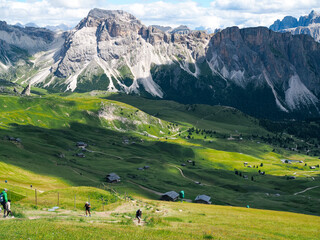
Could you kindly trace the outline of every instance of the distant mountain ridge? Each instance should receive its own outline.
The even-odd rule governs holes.
[[[300,17],[299,20],[297,18],[290,16],[286,16],[281,22],[279,19],[276,21],[270,27],[271,30],[281,32],[289,32],[293,34],[306,34],[312,36],[316,41],[320,42],[320,14],[313,10],[309,15]]]
[[[154,98],[169,99],[184,103],[192,103],[219,104],[235,107],[254,116],[270,118],[293,118],[318,117],[320,106],[320,45],[309,36],[303,35],[293,36],[289,33],[277,33],[263,27],[241,29],[234,27],[218,31],[214,34],[208,34],[204,31],[192,31],[185,26],[166,31],[160,30],[158,26],[145,26],[132,14],[119,10],[111,10],[93,9],[73,30],[62,34],[39,28],[21,28],[8,25],[4,21],[0,27],[0,39],[9,44],[2,52],[0,74],[2,78],[61,92],[69,91],[86,92],[97,90],[138,94]],[[25,62],[9,61],[5,59],[20,59],[13,47],[17,47],[26,55]],[[306,23],[311,21],[304,19]]]
[[[44,27],[43,28],[53,31],[67,31],[72,29],[73,28],[65,24],[58,24],[60,25],[50,26],[52,25],[47,25]],[[34,23],[28,23],[24,25],[20,23],[17,23],[13,26],[23,28],[27,27],[40,28],[39,26]]]
[[[8,43],[29,51],[30,54],[46,49],[48,44],[53,41],[55,37],[53,33],[47,29],[31,27],[23,28],[16,26],[9,25],[4,21],[0,21],[0,38]]]

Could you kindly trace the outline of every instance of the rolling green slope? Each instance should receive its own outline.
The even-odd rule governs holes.
[[[101,187],[107,173],[116,172],[121,178],[121,183],[111,185],[114,190],[122,194],[158,199],[160,194],[172,190],[186,192],[186,198],[192,200],[199,194],[211,195],[213,204],[244,206],[249,205],[256,208],[288,211],[319,215],[319,168],[312,169],[308,167],[319,165],[319,159],[271,145],[261,141],[261,136],[276,136],[260,127],[257,120],[234,109],[220,106],[213,107],[202,105],[183,105],[168,101],[157,101],[128,96],[112,95],[107,99],[87,94],[72,94],[67,96],[53,95],[35,95],[31,97],[0,96],[0,161],[13,169],[0,173],[1,180],[7,179],[11,189],[15,187],[28,189],[30,184],[42,191],[46,191],[65,188],[71,186],[86,186]],[[80,141],[88,143],[87,151],[83,151],[75,145]],[[14,178],[23,171],[33,177]],[[281,161],[281,159],[297,160],[290,164]],[[151,167],[147,170],[137,170],[146,165]],[[295,180],[287,180],[287,176],[297,176]],[[258,170],[266,172],[266,175],[259,175]],[[21,141],[10,140],[10,138],[21,138]],[[83,152],[84,158],[75,155]],[[195,165],[187,161],[194,161]]]

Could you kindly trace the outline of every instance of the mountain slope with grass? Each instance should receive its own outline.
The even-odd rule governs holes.
[[[0,97],[1,112],[0,125],[1,161],[5,166],[18,168],[3,173],[0,179],[7,179],[10,185],[29,189],[30,183],[40,191],[52,190],[72,186],[88,186],[99,187],[108,186],[104,179],[108,173],[115,172],[121,177],[121,183],[110,185],[117,193],[154,199],[159,199],[159,194],[173,190],[178,192],[183,189],[186,193],[186,198],[192,200],[199,194],[211,195],[213,204],[240,206],[249,205],[256,208],[291,211],[319,215],[317,208],[319,188],[314,188],[319,185],[319,161],[313,149],[306,151],[296,151],[286,148],[281,144],[300,144],[301,140],[297,137],[269,132],[259,125],[259,121],[232,108],[220,106],[192,105],[184,105],[168,101],[155,101],[127,95],[91,96],[92,94],[34,95],[30,97],[19,97],[5,94]],[[21,170],[45,177],[48,176],[58,180],[34,181],[40,177],[21,177],[21,181],[14,178]],[[89,147],[82,149],[76,146],[76,142],[85,142]],[[299,195],[294,194],[309,188],[313,188]],[[138,170],[148,165],[150,169]],[[288,180],[293,175],[296,179]],[[258,173],[265,172],[265,176]]]

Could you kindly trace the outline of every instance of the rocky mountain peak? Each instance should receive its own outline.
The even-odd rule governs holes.
[[[306,16],[301,16],[299,19],[298,27],[299,26],[308,26],[315,23],[320,23],[320,16],[316,11],[312,10],[310,14]]]
[[[164,32],[169,32],[173,29],[169,26],[165,26],[155,25],[151,25],[151,27],[156,28]]]
[[[298,21],[295,17],[289,16],[285,16],[281,22],[278,18],[278,20],[274,22],[274,24],[270,26],[270,29],[274,31],[278,31],[283,29],[294,28],[298,26]]]
[[[309,15],[310,16],[308,17],[313,19],[320,16],[319,13],[318,13],[314,10],[313,9]]]
[[[105,32],[107,32],[109,36],[114,37],[124,36],[133,32],[137,33],[142,26],[141,22],[136,18],[132,15],[124,11],[120,10],[104,10],[95,8],[89,12],[88,16],[81,21],[74,29],[79,30],[85,27],[91,27],[98,28],[98,35],[102,35],[103,38],[108,37]]]
[[[287,16],[283,18],[284,19],[280,21],[279,19],[273,23],[270,27],[271,30],[279,32],[289,32],[294,35],[299,34],[306,34],[312,36],[316,41],[320,42],[320,14],[313,10],[312,10],[309,15],[303,16],[300,17],[299,20],[291,16]]]
[[[28,96],[32,95],[31,94],[31,84],[29,83],[24,89],[21,93],[21,95]]]
[[[137,18],[131,14],[122,10],[107,10],[95,8],[89,11],[91,12],[88,13],[88,17],[90,17],[98,19],[116,19],[124,21],[137,21]]]
[[[178,26],[179,27],[173,29],[171,32],[171,33],[184,34],[188,34],[192,31],[185,25],[182,25]]]

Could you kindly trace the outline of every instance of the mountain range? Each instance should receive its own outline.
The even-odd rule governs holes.
[[[320,45],[309,35],[273,32],[288,26],[287,20],[269,29],[264,27],[246,28],[231,27],[212,34],[202,31],[192,31],[185,26],[181,26],[175,29],[170,29],[157,26],[145,26],[136,17],[126,12],[94,9],[72,30],[64,33],[51,31],[43,28],[24,28],[9,25],[5,22],[0,22],[0,78],[20,84],[29,84],[57,92],[73,91],[78,92],[86,92],[98,90],[136,94],[159,99],[169,99],[188,104],[200,103],[214,105],[219,104],[234,107],[254,116],[273,119],[319,117],[320,79]],[[305,24],[313,22],[305,18]]]
[[[44,27],[42,27],[52,31],[67,31],[72,29],[73,28],[65,24],[60,24],[58,25],[53,26],[51,25],[47,25]],[[20,23],[15,23],[17,24],[13,25],[21,28],[30,27],[28,28],[32,27],[35,28],[40,28],[37,24],[33,23],[28,23],[24,25]]]
[[[279,19],[273,23],[270,27],[271,30],[281,32],[289,32],[293,34],[306,34],[312,36],[316,41],[320,42],[320,14],[316,12],[313,9],[309,15],[300,17],[299,20],[297,18],[290,16],[286,16],[281,22]]]

